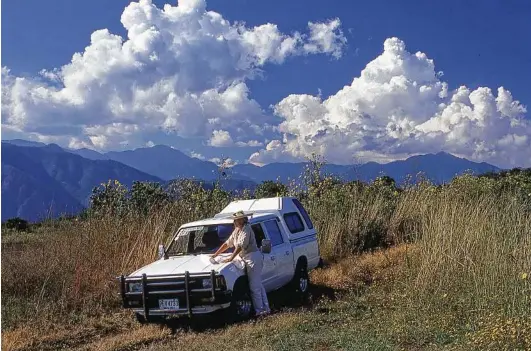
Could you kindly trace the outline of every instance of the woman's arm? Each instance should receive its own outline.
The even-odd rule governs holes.
[[[240,246],[237,246],[232,255],[228,258],[223,261],[225,263],[230,262],[239,254],[242,249]]]
[[[226,242],[224,243],[220,246],[220,248],[211,256],[214,257],[215,257],[224,252],[229,248],[229,246]]]

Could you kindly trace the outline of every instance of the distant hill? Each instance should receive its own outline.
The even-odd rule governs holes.
[[[85,148],[80,148],[82,149],[67,149],[65,150],[88,159],[93,160],[108,160],[109,158],[103,154],[93,150]]]
[[[193,177],[206,180],[216,179],[218,168],[214,163],[193,158],[186,155],[182,152],[167,146],[160,145],[155,147],[139,148],[134,150],[117,152],[110,152],[103,154],[108,158],[122,163],[165,180],[169,180],[179,178],[191,178]]]
[[[36,221],[64,213],[78,213],[83,207],[80,202],[65,190],[62,185],[48,174],[42,164],[22,151],[23,148],[2,143],[1,195],[2,205],[1,216],[3,220],[15,217],[20,217],[32,221]]]
[[[110,179],[116,179],[126,186],[130,187],[134,181],[146,181],[163,182],[160,178],[145,173],[133,168],[112,160],[90,160],[66,151],[58,146],[53,144],[42,147],[24,147],[2,142],[2,221],[15,215],[33,220],[45,214],[43,210],[54,209],[54,213],[58,214],[64,210],[76,212],[87,204],[93,188]]]
[[[441,153],[414,156],[407,159],[383,164],[372,162],[357,166],[349,165],[338,165],[326,164],[321,171],[325,173],[335,175],[345,180],[356,180],[371,181],[379,176],[386,175],[392,177],[397,183],[401,183],[409,175],[414,176],[421,172],[429,179],[438,184],[451,181],[454,176],[462,174],[467,171],[477,174],[500,171],[500,169],[487,163],[477,163],[442,152]],[[307,163],[272,163],[261,167],[249,164],[237,165],[232,168],[233,173],[243,175],[257,182],[261,182],[265,180],[273,180],[279,178],[282,182],[298,178],[303,171]]]
[[[12,139],[10,140],[2,141],[2,143],[7,143],[18,146],[29,147],[42,147],[47,145],[47,144],[39,142],[29,141],[21,139]]]
[[[426,178],[438,184],[445,183],[451,181],[455,176],[460,175],[468,171],[477,175],[488,172],[496,172],[501,170],[497,167],[484,162],[480,163],[470,161],[466,159],[457,157],[444,152],[439,153],[413,156],[405,160],[391,162],[386,164],[380,164],[372,162],[362,165],[358,168],[350,171],[349,174],[352,178],[357,178],[361,180],[371,180],[383,174],[391,177],[399,183],[405,180],[408,175],[414,176],[419,173],[423,173]]]
[[[164,180],[170,180],[178,178],[195,178],[207,180],[213,180],[217,178],[218,174],[218,166],[212,162],[206,161],[191,157],[176,149],[162,145],[155,146],[124,151],[114,151],[103,153],[85,148],[77,149],[65,149],[63,150],[83,157],[90,160],[113,160]],[[46,146],[46,144],[38,143],[16,139],[2,142],[20,146]]]

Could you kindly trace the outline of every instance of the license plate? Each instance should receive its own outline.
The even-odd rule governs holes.
[[[159,305],[160,309],[164,309],[175,310],[179,309],[179,300],[177,299],[160,299],[159,301]]]

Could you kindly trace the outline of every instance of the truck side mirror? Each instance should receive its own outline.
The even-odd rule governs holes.
[[[265,254],[269,254],[271,251],[271,241],[267,239],[263,239],[261,245],[261,252]]]
[[[158,259],[165,258],[163,259],[167,259],[166,250],[164,245],[162,244],[160,244],[158,248]]]

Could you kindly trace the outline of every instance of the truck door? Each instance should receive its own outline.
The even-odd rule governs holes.
[[[263,223],[267,233],[271,241],[272,247],[271,255],[270,259],[277,262],[274,273],[274,288],[276,289],[281,287],[288,283],[292,278],[294,270],[294,262],[293,253],[290,242],[285,239],[285,235],[283,235],[282,230],[276,219],[271,219]]]
[[[262,271],[262,280],[264,287],[267,291],[271,291],[274,287],[274,283],[275,279],[274,275],[276,270],[276,260],[271,258],[273,253],[273,251],[269,254],[264,254],[264,263]],[[256,238],[257,245],[260,249],[262,239],[269,239],[264,232],[263,228],[261,223],[256,223],[251,226]]]

